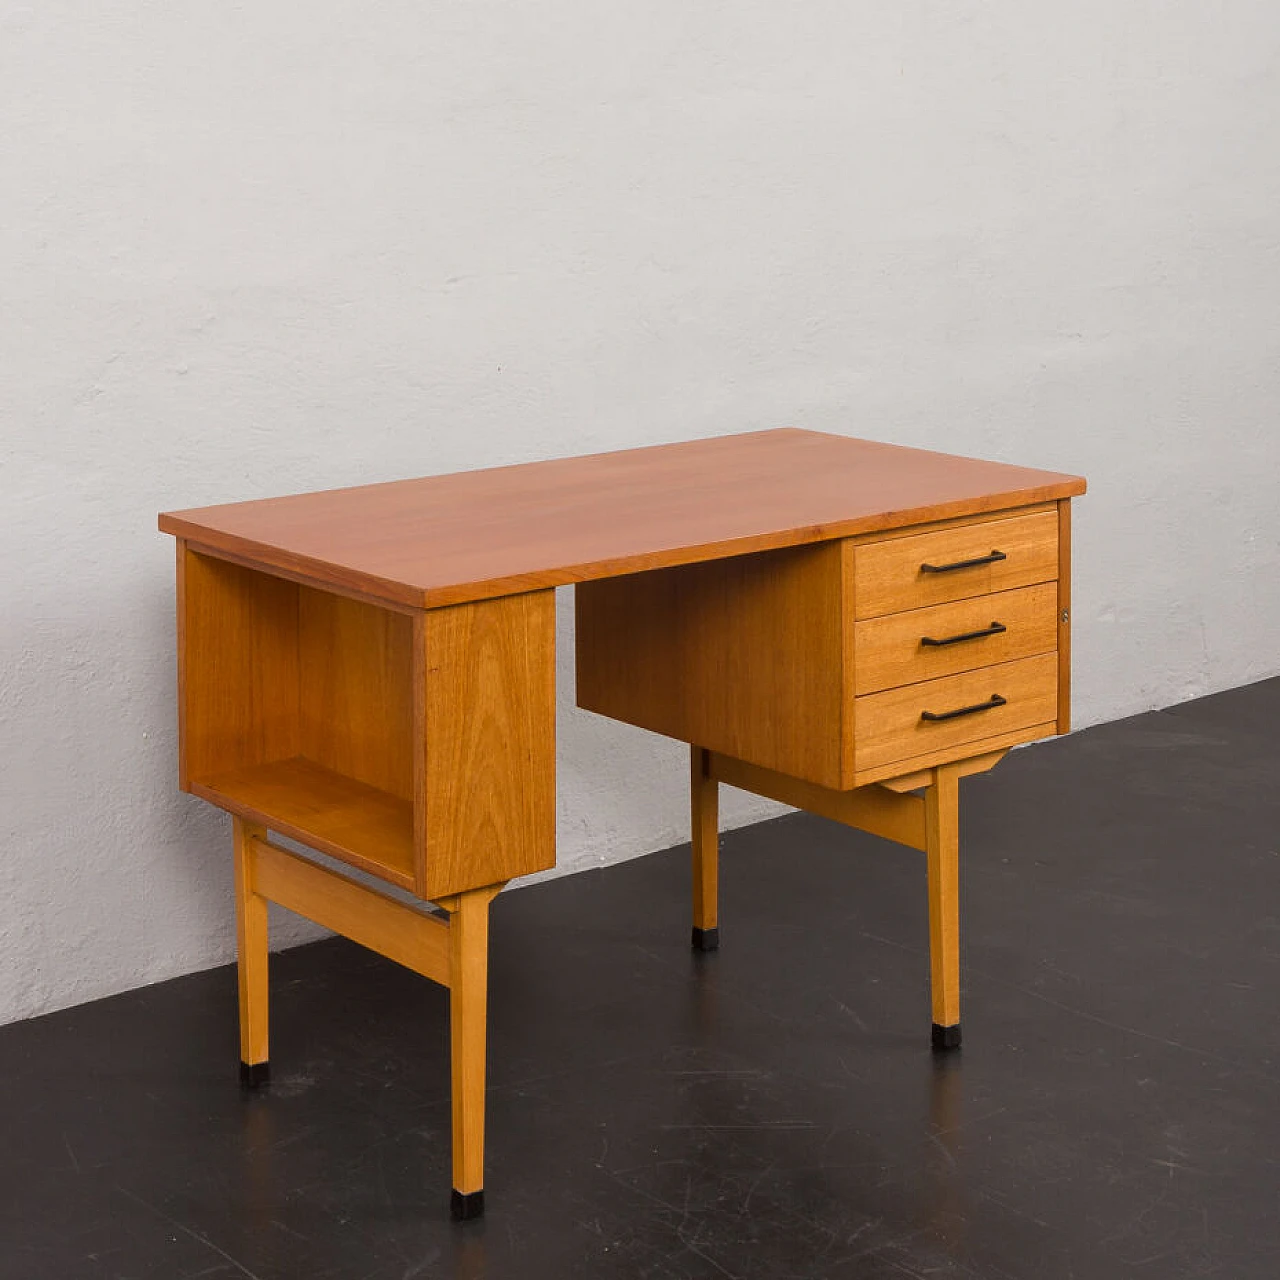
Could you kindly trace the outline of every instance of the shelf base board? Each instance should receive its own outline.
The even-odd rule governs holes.
[[[402,888],[415,888],[412,803],[332,770],[304,757],[298,756],[190,781],[188,790],[214,804]]]

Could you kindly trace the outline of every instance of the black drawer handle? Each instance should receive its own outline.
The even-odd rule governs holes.
[[[988,555],[943,565],[934,565],[923,562],[920,567],[921,572],[930,573],[942,573],[990,564],[1007,559],[1007,555],[1001,551],[993,550]]]
[[[1007,632],[1007,626],[998,622],[993,622],[988,628],[938,639],[931,637],[922,637],[920,642],[923,646],[940,647],[962,642],[983,638]]]
[[[1007,699],[997,694],[993,694],[989,701],[940,713],[925,711],[921,713],[921,720],[931,722],[944,721],[996,708],[1007,704]]]

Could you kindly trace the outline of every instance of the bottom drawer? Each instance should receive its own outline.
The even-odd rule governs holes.
[[[1048,653],[863,696],[855,699],[855,770],[862,772],[898,761],[915,760],[933,753],[1057,720],[1058,654]]]

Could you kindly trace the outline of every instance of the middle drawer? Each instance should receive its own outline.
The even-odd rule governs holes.
[[[1057,643],[1057,582],[1045,583],[892,614],[854,624],[854,687],[858,696],[1052,651]]]

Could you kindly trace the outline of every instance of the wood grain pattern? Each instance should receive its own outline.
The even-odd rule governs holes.
[[[1085,491],[1081,478],[809,431],[782,429],[612,453],[163,514],[160,529],[215,550],[324,584],[405,605],[432,607],[684,563],[818,541],[1058,499]]]
[[[189,547],[180,550],[178,582],[179,637],[180,775],[183,788],[191,791],[193,781],[213,774],[296,755],[299,751],[299,710],[297,669],[298,619],[298,587],[281,580],[193,552]]]
[[[718,928],[718,795],[719,787],[711,767],[711,753],[695,744],[691,749],[691,791],[692,924],[694,928],[706,931]]]
[[[1055,648],[1059,634],[1057,585],[1048,583],[884,616],[856,623],[855,690],[859,695],[1048,652]],[[943,639],[986,629],[996,622],[1006,627],[1005,632],[932,648],[922,643],[924,638]]]
[[[422,611],[422,604],[409,604],[382,593],[362,589],[343,580],[302,570],[287,564],[277,564],[244,551],[205,545],[196,540],[180,539],[193,551],[206,557],[260,572],[266,572],[281,580],[366,603],[411,617]]]
[[[859,772],[908,760],[1035,725],[1054,721],[1057,713],[1057,654],[1050,653],[864,696],[857,700],[858,732],[856,758]],[[940,713],[982,703],[995,693],[1007,699],[1007,704],[955,719],[935,722],[921,720],[922,711]]]
[[[952,772],[959,778],[987,772],[1002,760],[1007,753],[1006,748],[988,751],[983,754],[965,757],[952,765]],[[919,769],[911,774],[901,774],[882,780],[879,784],[886,789],[899,793],[922,789],[932,783],[933,769]]]
[[[1059,559],[1058,574],[1058,624],[1057,645],[1059,656],[1059,670],[1057,732],[1064,735],[1070,731],[1071,665],[1071,506],[1069,498],[1058,502],[1059,529],[1058,536]]]
[[[993,520],[856,546],[855,553],[857,580],[857,618],[864,619],[1053,580],[1058,575],[1057,513],[1050,511]],[[942,573],[922,572],[921,564],[945,565],[986,555],[996,549],[1008,558],[992,564]]]
[[[191,664],[192,655],[188,651],[187,619],[193,603],[188,598],[187,562],[190,549],[185,539],[178,537],[175,541],[176,564],[175,598],[176,628],[178,763],[178,783],[181,790],[188,791],[190,786],[188,765],[195,739],[188,722],[188,703],[200,678]],[[196,747],[197,756],[201,748]]]
[[[853,536],[850,540],[855,546],[920,536],[923,532],[936,532],[1017,517],[1048,512],[1057,512],[1057,502],[1042,502],[1018,506],[998,511],[915,524],[889,527],[872,532]]]
[[[852,787],[856,770],[856,692],[855,677],[858,657],[856,617],[857,580],[856,541],[850,537],[839,542],[841,589],[840,605],[841,633],[842,699],[840,733],[840,758],[839,785],[843,790]]]
[[[442,899],[441,903],[450,913],[449,933],[450,961],[450,1025],[453,1170],[453,1189],[465,1195],[484,1189],[484,1153],[489,905],[500,886],[490,886]]]
[[[449,924],[270,843],[261,832],[251,841],[255,891],[264,898],[336,932],[443,986],[450,984]]]
[[[924,792],[930,941],[932,1014],[933,1023],[940,1027],[954,1027],[960,1023],[959,914],[959,858],[958,778],[952,766],[941,766],[935,770],[934,782]]]
[[[714,753],[711,758],[712,775],[725,784],[776,800],[917,849],[925,849],[924,808],[918,797],[898,795],[882,787],[872,786],[846,791],[824,787]]]
[[[302,586],[298,590],[300,753],[331,770],[408,801],[413,795],[412,778],[412,621],[409,616]]]
[[[418,881],[420,895],[432,899],[546,869],[555,863],[555,742],[554,593],[550,590],[427,611],[416,624],[415,643],[421,646],[420,670],[424,693],[419,726],[426,751],[421,776],[423,813],[418,830],[426,843]]]
[[[233,859],[237,928],[237,967],[241,1063],[251,1066],[267,1063],[269,1056],[269,1035],[268,970],[269,965],[267,900],[260,895],[256,882],[254,844],[265,836],[264,828],[236,816],[233,820]]]
[[[576,589],[577,702],[580,707],[829,787],[841,785],[841,718],[852,701],[845,696],[841,544],[833,542],[581,584]]]
[[[1015,743],[1066,726],[1069,700],[1069,502],[1085,482],[1066,476],[804,431],[787,430],[169,514],[159,524],[178,537],[181,785],[234,812],[242,1059],[267,1061],[267,906],[270,898],[450,987],[454,1185],[464,1196],[483,1189],[489,902],[507,880],[555,863],[554,585],[577,582],[579,704],[692,742],[694,925],[708,931],[718,924],[718,781],[745,787],[927,851],[934,1023],[959,1023],[957,780]],[[267,842],[268,826],[441,904],[449,925]],[[919,634],[977,629],[996,619],[1010,628],[996,643],[920,653]],[[998,544],[1008,560],[966,573],[921,576],[919,563],[980,556]],[[1009,704],[973,717],[922,725],[919,712],[981,701],[995,691]],[[906,792],[926,778],[924,797]]]
[[[192,792],[243,818],[262,825],[402,887],[414,887],[411,803],[373,788],[298,756],[286,760],[248,766],[192,783]]]
[[[953,745],[949,747],[934,747],[922,755],[861,770],[855,776],[855,786],[862,786],[934,768],[939,765],[963,762],[978,756],[1005,751],[1010,747],[1051,736],[1056,732],[1056,721],[1050,721],[1042,724],[1026,726],[1011,731]]]

